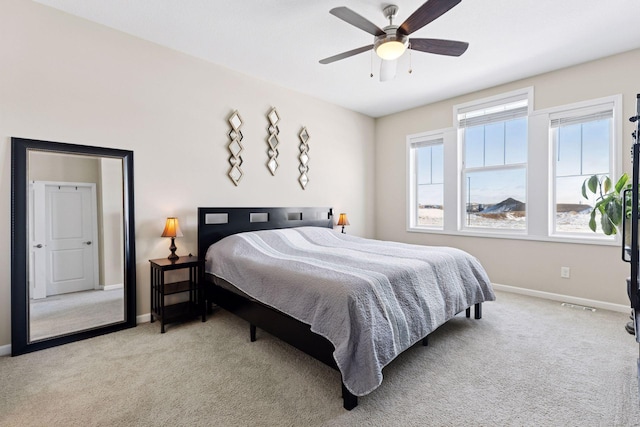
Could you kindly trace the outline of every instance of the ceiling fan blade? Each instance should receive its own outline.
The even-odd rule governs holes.
[[[460,56],[466,51],[469,45],[467,42],[463,42],[451,40],[420,38],[411,38],[409,44],[410,49],[435,54],[453,56]]]
[[[350,9],[346,7],[337,7],[330,10],[330,13],[348,23],[373,35],[377,36],[385,34],[385,32],[377,26],[365,18]]]
[[[365,46],[345,52],[323,59],[319,61],[322,64],[327,64],[343,59],[365,52],[369,50],[373,49],[373,44],[371,45]]]
[[[380,70],[380,81],[382,82],[392,80],[396,77],[397,64],[397,60],[382,60]]]
[[[462,1],[460,0],[429,0],[421,6],[410,16],[403,23],[398,29],[397,32],[405,35],[409,35],[418,30],[447,12]]]

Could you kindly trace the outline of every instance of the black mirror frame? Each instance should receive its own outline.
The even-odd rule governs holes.
[[[133,151],[19,138],[12,137],[11,186],[12,190],[11,203],[11,333],[12,339],[11,352],[14,356],[77,341],[136,326],[136,269],[135,246],[133,161]],[[28,173],[27,166],[29,149],[45,151],[116,158],[122,159],[123,163],[124,217],[124,291],[125,317],[124,321],[32,342],[29,341],[29,309],[27,252],[28,240],[27,228],[28,216]]]

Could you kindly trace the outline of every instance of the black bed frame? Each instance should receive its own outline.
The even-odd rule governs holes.
[[[330,228],[334,226],[333,212],[331,208],[229,208],[199,207],[198,212],[198,256],[203,260],[209,246],[227,236],[241,232],[307,226],[314,226]],[[203,279],[206,286],[207,304],[213,303],[231,312],[250,323],[250,341],[256,341],[256,329],[259,328],[273,335],[333,368],[339,370],[333,357],[334,347],[327,339],[311,331],[310,326],[259,302],[245,297],[216,285],[210,275],[204,273]],[[342,382],[343,407],[349,411],[358,405],[358,398],[346,389]],[[481,304],[475,304],[474,316],[477,320],[481,318]],[[422,344],[427,345],[429,337],[423,337]],[[470,318],[470,306],[466,311],[466,316]]]

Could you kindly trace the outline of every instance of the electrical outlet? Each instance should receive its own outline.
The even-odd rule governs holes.
[[[562,278],[566,278],[566,279],[570,278],[570,268],[568,267],[561,267],[560,273],[560,277]]]

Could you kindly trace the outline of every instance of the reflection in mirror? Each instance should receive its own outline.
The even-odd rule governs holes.
[[[239,129],[242,124],[242,121],[237,111],[234,111],[234,112],[230,118],[229,121],[232,126],[233,129],[235,130]]]
[[[122,228],[123,219],[122,160],[118,159],[28,150],[28,162],[29,198],[28,202],[29,224],[29,340],[33,341],[117,322],[124,321],[123,248]]]
[[[301,141],[306,144],[307,141],[309,137],[307,132],[306,128],[301,132],[300,137]]]
[[[12,138],[12,228],[11,259],[12,355],[18,355],[135,326],[135,259],[133,197],[133,151],[121,150],[16,138]]]
[[[275,108],[274,107],[268,115],[268,118],[271,123],[271,124],[275,126],[279,120],[279,117]]]

